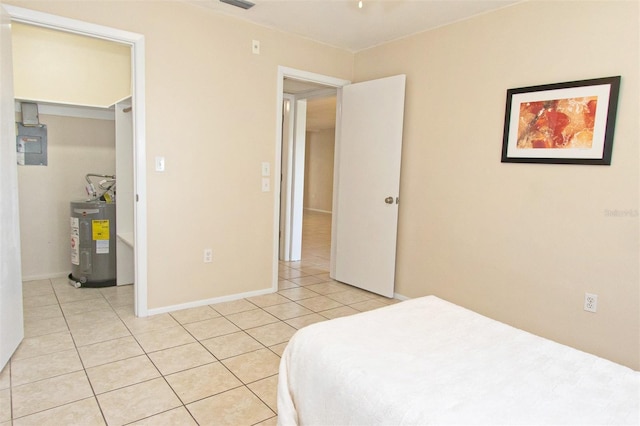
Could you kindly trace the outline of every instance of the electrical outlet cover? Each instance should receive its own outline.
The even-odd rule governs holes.
[[[594,314],[597,310],[597,308],[598,296],[595,294],[585,293],[584,306],[584,310],[590,312],[594,312]]]

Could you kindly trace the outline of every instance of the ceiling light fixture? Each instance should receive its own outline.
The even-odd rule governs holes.
[[[225,3],[244,9],[249,9],[255,5],[255,4],[249,1],[245,0],[219,0],[224,3]]]
[[[363,5],[363,1],[361,0],[359,0],[358,4],[358,8],[362,9]]]

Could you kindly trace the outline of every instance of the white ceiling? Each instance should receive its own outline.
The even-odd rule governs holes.
[[[256,6],[246,10],[215,0],[186,0],[192,3],[265,26],[295,34],[333,46],[355,52],[416,33],[435,28],[516,3],[523,0],[363,0],[363,9],[358,9],[358,0],[251,0]]]

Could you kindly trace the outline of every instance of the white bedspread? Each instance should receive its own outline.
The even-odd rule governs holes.
[[[640,372],[511,327],[432,296],[410,300],[373,311],[308,326],[298,331],[288,345],[281,360],[278,389],[278,425],[364,425],[497,424],[508,425],[529,424],[564,425],[587,424],[640,424]]]

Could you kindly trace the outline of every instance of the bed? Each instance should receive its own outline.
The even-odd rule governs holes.
[[[613,425],[640,424],[640,372],[531,334],[483,316],[433,296],[409,300],[376,310],[311,325],[300,330],[292,337],[282,356],[278,381],[278,425],[369,425],[496,424],[509,425],[530,424],[543,425],[608,424]]]

